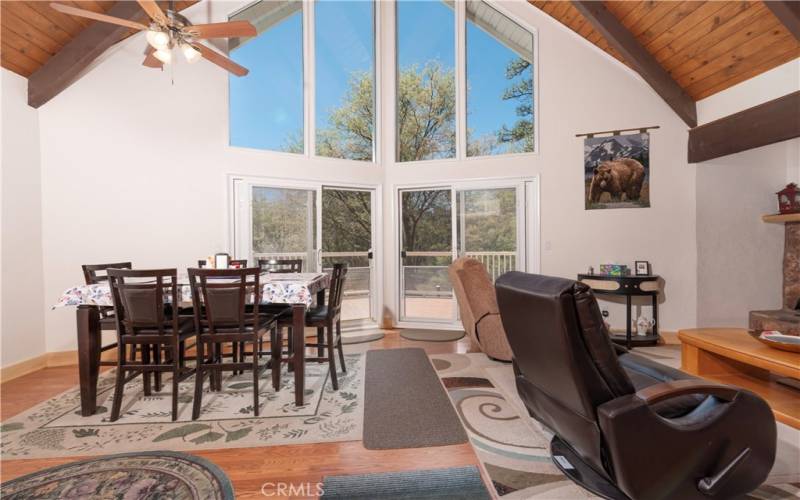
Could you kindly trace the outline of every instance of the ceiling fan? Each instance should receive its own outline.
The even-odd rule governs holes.
[[[51,8],[63,13],[83,17],[145,31],[148,45],[142,65],[153,68],[160,68],[172,62],[173,49],[180,49],[188,63],[192,63],[204,58],[237,76],[246,76],[249,70],[198,41],[202,39],[238,37],[249,37],[258,35],[255,28],[249,21],[233,21],[229,22],[193,25],[188,19],[175,11],[173,1],[169,1],[169,8],[165,14],[154,0],[138,0],[139,4],[152,20],[149,26],[138,22],[132,21],[58,3],[50,3]]]

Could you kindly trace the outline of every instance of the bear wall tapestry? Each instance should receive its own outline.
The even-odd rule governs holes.
[[[649,133],[644,131],[639,133],[598,137],[587,136],[584,141],[584,157],[585,209],[642,208],[650,206],[650,173],[649,150]]]

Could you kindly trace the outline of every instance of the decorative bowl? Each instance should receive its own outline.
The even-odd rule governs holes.
[[[796,336],[783,335],[780,332],[767,330],[768,331],[758,331],[748,330],[748,333],[757,340],[770,347],[777,349],[791,352],[800,353],[800,337]]]

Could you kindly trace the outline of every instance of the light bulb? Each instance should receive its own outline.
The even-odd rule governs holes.
[[[147,42],[154,48],[158,50],[167,48],[169,44],[170,40],[169,34],[163,31],[155,30],[151,29],[147,31],[146,36]]]
[[[160,49],[154,52],[154,56],[163,63],[167,64],[171,63],[172,57],[172,53],[170,49],[166,48],[164,49]]]
[[[188,63],[193,63],[199,60],[201,56],[201,53],[191,45],[187,43],[183,43],[181,46],[181,49]]]

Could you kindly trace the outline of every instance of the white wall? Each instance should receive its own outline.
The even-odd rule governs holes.
[[[781,306],[782,262],[784,239],[784,226],[761,222],[761,215],[777,212],[776,192],[789,182],[800,182],[800,138],[719,158],[694,165],[697,171],[697,226],[698,326],[747,326],[749,310],[774,309]],[[699,124],[706,123],[782,96],[800,89],[800,58],[697,102]]]
[[[227,74],[206,62],[175,67],[173,86],[169,70],[162,73],[141,67],[144,38],[132,37],[59,96],[40,108],[45,288],[46,303],[54,302],[62,290],[81,280],[80,264],[131,259],[136,266],[185,266],[207,253],[224,249],[228,246],[226,173],[384,184],[385,302],[393,308],[396,286],[391,266],[395,243],[390,223],[392,186],[399,183],[494,176],[541,176],[542,272],[570,277],[606,260],[632,264],[636,259],[651,260],[654,270],[666,278],[666,300],[661,310],[664,329],[692,326],[696,323],[695,171],[686,164],[687,127],[637,75],[525,2],[504,2],[502,7],[539,30],[539,99],[540,153],[504,159],[478,160],[459,164],[395,165],[391,163],[391,96],[384,91],[382,159],[383,167],[231,148],[227,146]],[[573,136],[578,132],[658,125],[662,126],[652,134],[652,208],[602,211],[583,211],[582,141]],[[74,310],[60,309],[46,312],[47,351],[74,349]],[[196,4],[185,12],[195,22],[220,21],[241,2]],[[393,80],[393,58],[384,56],[381,68],[384,85]],[[614,326],[624,326],[622,308],[611,308]],[[384,49],[392,38],[389,28],[381,33]],[[392,12],[384,7],[384,21]]]
[[[0,365],[4,367],[43,354],[45,350],[42,257],[42,226],[39,124],[36,110],[27,106],[27,80],[2,68],[2,105],[0,109],[2,120],[2,261],[0,268],[1,306]]]

